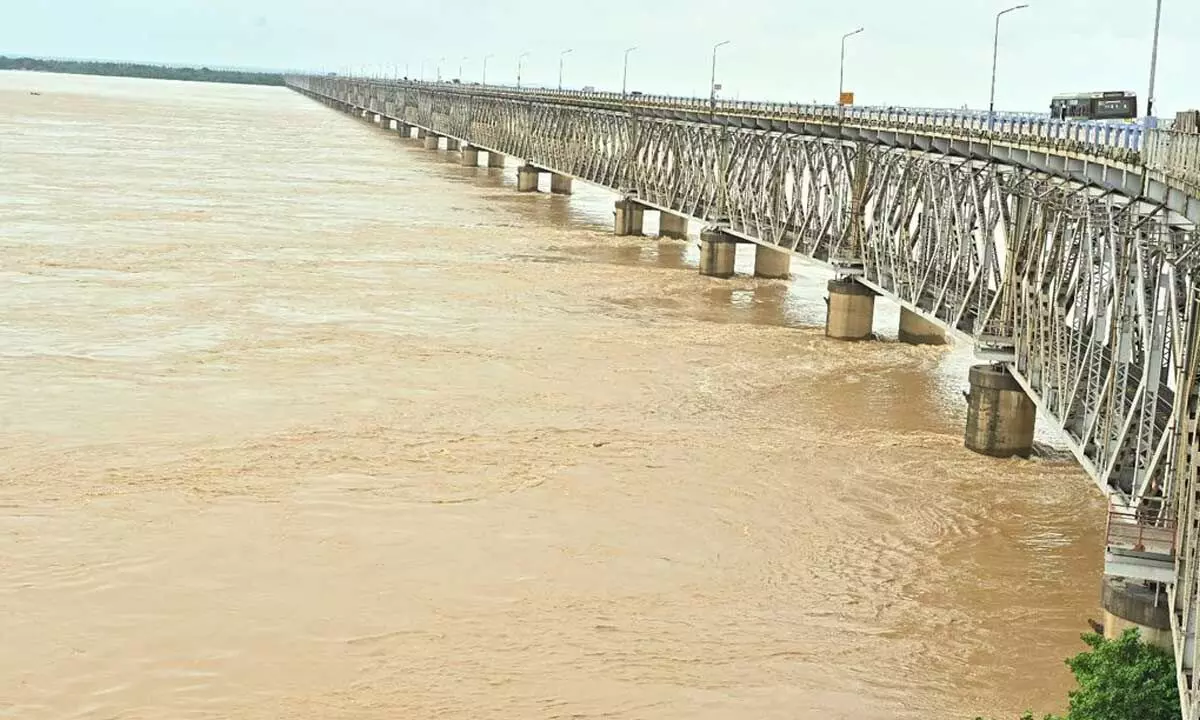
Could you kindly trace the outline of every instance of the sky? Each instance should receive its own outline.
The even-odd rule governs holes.
[[[846,42],[845,87],[856,93],[856,104],[919,107],[988,107],[995,13],[1020,0],[535,0],[6,0],[0,23],[0,54],[375,74],[418,76],[424,63],[426,78],[458,76],[460,64],[464,81],[479,81],[485,55],[489,82],[515,82],[519,54],[525,53],[522,83],[556,86],[561,51],[571,49],[564,62],[565,86],[620,90],[625,48],[638,47],[629,56],[628,89],[646,92],[707,96],[714,42],[731,41],[719,51],[717,78],[727,98],[826,103],[837,99],[841,35],[862,26],[865,30]],[[1045,111],[1054,93],[1133,89],[1143,103],[1148,85],[1155,0],[1025,0],[1031,6],[1002,17],[995,106],[1002,111]],[[1200,103],[1200,0],[1164,0],[1155,114],[1167,116]]]

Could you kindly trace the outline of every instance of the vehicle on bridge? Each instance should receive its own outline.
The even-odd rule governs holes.
[[[1078,119],[1112,120],[1123,119],[1136,119],[1138,115],[1138,106],[1136,93],[1129,91],[1104,91],[1098,92],[1055,95],[1052,99],[1050,107],[1050,115],[1057,120]]]

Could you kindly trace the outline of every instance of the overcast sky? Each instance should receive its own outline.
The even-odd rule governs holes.
[[[638,46],[630,58],[629,87],[641,91],[707,95],[712,44],[731,39],[720,51],[718,78],[729,98],[835,102],[841,34],[865,26],[847,45],[846,85],[860,104],[985,108],[988,101],[994,13],[1017,2],[982,0],[63,0],[9,0],[0,14],[0,53],[270,68],[309,68],[329,71],[418,72],[423,60],[430,79],[441,57],[443,77],[456,76],[461,61],[465,81],[479,80],[482,56],[490,54],[488,80],[513,82],[519,53],[527,51],[524,82],[556,85],[560,50],[574,49],[566,59],[566,85],[620,89],[623,49]],[[1155,0],[1028,0],[1032,7],[1006,15],[1002,20],[997,107],[1010,110],[1046,110],[1049,98],[1058,92],[1129,89],[1145,101]],[[1157,96],[1160,115],[1200,104],[1200,0],[1165,0]]]

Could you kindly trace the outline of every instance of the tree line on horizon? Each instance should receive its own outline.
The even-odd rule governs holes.
[[[178,67],[131,63],[40,59],[25,57],[11,57],[0,56],[0,70],[18,70],[59,73],[113,76],[190,81],[281,86],[285,84],[284,76],[278,73],[225,70],[216,70],[205,67]]]

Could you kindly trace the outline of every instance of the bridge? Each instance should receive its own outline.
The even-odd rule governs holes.
[[[871,338],[875,297],[884,296],[901,306],[900,337],[908,342],[939,342],[946,332],[972,342],[981,362],[970,370],[965,446],[998,457],[1030,455],[1037,414],[1061,430],[1077,460],[1109,498],[1102,599],[1106,635],[1136,625],[1145,638],[1175,652],[1184,719],[1200,720],[1197,625],[1200,608],[1200,457],[1200,175],[1200,134],[1149,123],[1070,122],[1031,114],[737,102],[662,96],[295,75],[286,81],[293,90],[405,136],[423,138],[426,148],[460,151],[463,164],[503,167],[506,155],[520,158],[516,189],[535,192],[540,173],[551,173],[550,191],[569,194],[575,178],[617,191],[613,230],[621,235],[642,234],[644,212],[658,211],[662,235],[686,237],[688,219],[702,222],[700,273],[715,277],[731,277],[737,242],[756,245],[755,274],[786,278],[793,255],[831,265],[825,334],[844,341]]]

